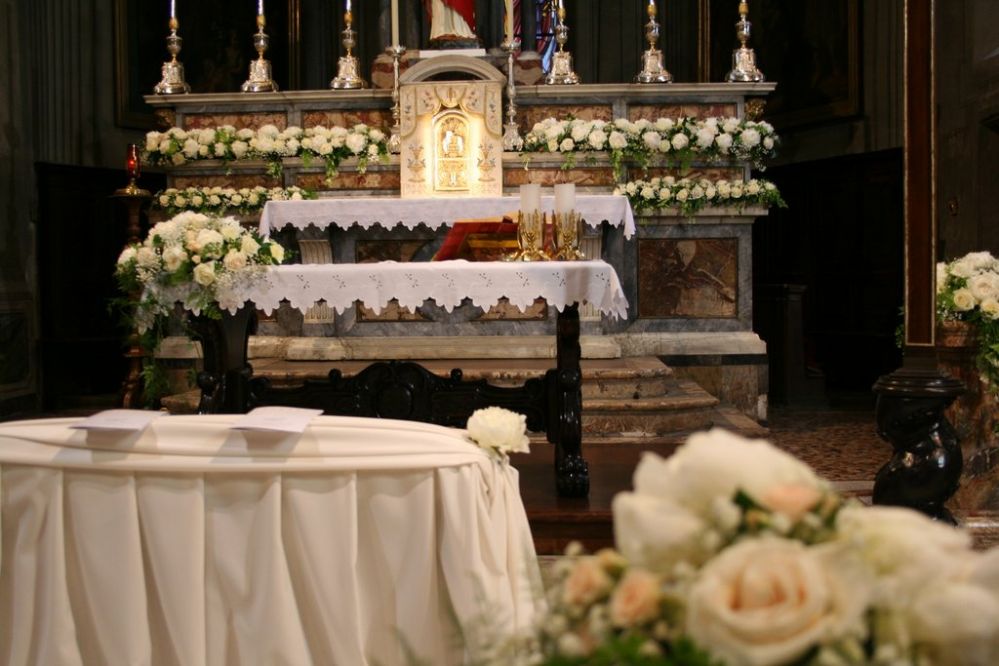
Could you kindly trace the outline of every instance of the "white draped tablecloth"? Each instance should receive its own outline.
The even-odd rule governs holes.
[[[412,229],[421,224],[435,229],[462,220],[488,218],[517,213],[520,203],[519,197],[453,197],[400,199],[383,197],[377,198],[358,197],[326,198],[316,200],[268,201],[262,213],[259,230],[264,235],[288,225],[301,229],[313,225],[319,228],[330,226],[346,228],[356,224],[366,230],[377,224],[388,229],[400,225]],[[635,232],[635,221],[628,197],[621,195],[589,195],[581,194],[576,196],[576,209],[589,226],[596,227],[605,221],[614,226],[622,226],[625,239],[631,239]],[[551,212],[554,208],[554,196],[542,196],[541,210]]]
[[[465,440],[463,431],[410,422],[318,416],[303,435],[230,430],[235,415],[160,417],[141,434],[72,430],[73,418],[0,423],[0,660],[6,664],[209,665],[410,664],[406,650],[426,664],[460,664],[463,657],[455,636],[485,627],[500,633],[527,629],[538,611],[539,578],[530,532],[519,494],[517,473]]]
[[[218,290],[219,305],[233,312],[250,300],[260,309],[270,313],[286,299],[292,307],[304,311],[320,300],[340,312],[359,301],[378,312],[393,298],[402,306],[416,309],[430,299],[449,311],[458,306],[468,297],[475,306],[490,307],[504,297],[523,310],[540,297],[560,311],[574,303],[589,303],[605,314],[619,318],[626,318],[628,303],[614,268],[602,260],[563,262],[469,262],[462,259],[438,262],[383,262],[364,264],[319,264],[274,266],[236,285]],[[185,289],[178,288],[173,300],[185,301]]]

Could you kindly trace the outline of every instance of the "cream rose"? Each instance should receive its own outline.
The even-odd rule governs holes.
[[[771,487],[758,499],[761,504],[772,511],[784,514],[793,522],[800,520],[804,515],[817,506],[822,499],[823,495],[816,487],[808,485],[792,484],[782,484]]]
[[[931,655],[931,663],[952,666],[981,666],[987,664],[996,664],[999,658],[999,601],[994,590],[963,582],[945,581],[941,580],[925,585],[917,595],[909,609],[908,616],[910,632],[918,645]]]
[[[987,316],[992,319],[999,319],[999,301],[994,298],[988,298],[979,303],[980,310]]]
[[[588,556],[579,558],[568,575],[564,583],[562,601],[567,605],[573,607],[582,607],[587,606],[602,598],[609,592],[612,585],[611,579],[595,557]]]
[[[193,275],[195,282],[203,286],[209,286],[215,282],[215,262],[213,261],[199,264],[194,268]]]
[[[616,546],[624,557],[632,564],[659,573],[670,573],[677,564],[684,562],[699,564],[711,554],[704,546],[703,536],[708,529],[707,522],[671,500],[623,491],[615,496],[612,503],[614,537]]]
[[[691,587],[687,609],[687,631],[693,640],[730,666],[776,666],[795,662],[815,647],[862,631],[863,615],[868,599],[865,589],[867,581],[862,569],[849,567],[850,560],[838,552],[807,547],[796,541],[766,538],[737,543],[706,564]]]
[[[234,250],[230,250],[224,257],[223,261],[225,268],[231,271],[239,270],[246,267],[247,263],[247,258],[245,254],[240,251]]]
[[[177,270],[187,258],[186,252],[179,246],[175,245],[166,248],[163,252],[163,259],[165,268],[170,272],[173,272]]]
[[[489,407],[482,409],[476,410],[468,420],[466,428],[470,438],[484,448],[491,449],[504,454],[511,453],[529,452],[529,439],[526,434],[526,416],[498,407]]]
[[[953,297],[954,307],[959,311],[970,311],[976,306],[976,299],[970,290],[966,288],[954,290]]]
[[[651,622],[659,617],[661,596],[659,576],[639,568],[631,568],[618,584],[611,596],[609,609],[611,622],[618,627],[635,627]]]
[[[276,263],[280,263],[284,260],[285,252],[283,246],[275,242],[271,242],[269,246],[270,254]]]

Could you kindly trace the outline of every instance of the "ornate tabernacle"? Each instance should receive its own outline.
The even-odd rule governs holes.
[[[752,222],[767,211],[762,199],[742,193],[757,153],[774,140],[754,128],[703,158],[694,152],[682,171],[675,162],[616,160],[605,150],[563,152],[562,139],[552,152],[503,152],[508,77],[485,59],[448,55],[404,62],[399,78],[399,122],[403,154],[346,156],[330,171],[323,159],[275,156],[229,155],[227,161],[195,158],[165,167],[170,187],[301,187],[317,191],[320,198],[464,197],[468,202],[505,193],[512,203],[489,214],[517,219],[515,193],[523,183],[540,183],[547,202],[556,183],[575,183],[579,195],[612,193],[616,187],[667,176],[737,183],[738,198],[725,198],[709,190],[672,187],[669,204],[694,195],[685,205],[649,206],[637,210],[637,234],[626,240],[619,218],[584,219],[578,250],[588,258],[602,258],[616,268],[630,306],[627,319],[612,322],[586,303],[579,306],[583,357],[658,355],[678,376],[692,378],[720,398],[754,416],[766,414],[766,346],[752,330]],[[302,314],[282,311],[261,319],[258,335],[250,337],[249,354],[303,360],[373,358],[357,344],[391,347],[393,358],[404,359],[459,353],[473,347],[486,355],[512,352],[504,344],[486,344],[490,336],[545,336],[553,334],[556,316],[543,302],[520,310],[501,303],[492,308],[465,305],[450,311],[430,303],[407,308],[391,304],[377,313],[362,302],[338,314],[322,303]],[[614,119],[674,126],[681,117],[694,124],[673,145],[698,142],[697,131],[715,128],[720,134],[731,117],[746,122],[748,110],[773,90],[774,84],[734,83],[674,83],[670,85],[602,84],[515,86],[515,124],[525,141],[538,123],[550,118],[608,122],[605,139],[616,129]],[[366,126],[381,131],[387,140],[394,122],[392,89],[293,91],[280,93],[147,96],[166,125],[190,130],[231,126],[255,131],[270,126],[276,130]],[[270,231],[305,263],[348,263],[381,261],[428,261],[438,252],[449,230],[444,220],[386,219],[377,224],[353,225],[357,214],[336,220],[310,219],[311,225],[275,227]],[[431,336],[466,342],[407,349],[407,341]],[[483,218],[471,205],[466,215],[449,221]],[[259,213],[248,213],[245,222],[256,225]],[[524,356],[549,353],[516,348]],[[628,196],[637,204],[642,198],[638,189]]]

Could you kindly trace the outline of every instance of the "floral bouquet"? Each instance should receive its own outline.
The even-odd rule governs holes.
[[[999,551],[974,552],[968,534],[904,508],[868,507],[841,498],[806,465],[762,440],[749,440],[718,429],[694,435],[668,459],[647,453],[635,471],[633,492],[620,493],[613,502],[616,549],[583,556],[577,546],[554,565],[555,584],[547,592],[548,609],[534,638],[522,643],[520,662],[563,666],[637,664],[673,666],[881,665],[885,666],[982,665],[999,663]]]
[[[560,120],[549,118],[535,124],[524,140],[524,153],[541,152],[562,153],[564,157],[563,168],[573,168],[576,153],[609,152],[616,177],[620,177],[622,164],[627,158],[644,168],[654,163],[674,164],[686,168],[694,161],[715,162],[732,159],[749,162],[759,169],[764,168],[764,161],[774,155],[778,139],[773,126],[766,122],[714,117],[699,119],[683,117],[676,119],[669,118],[629,120],[621,118],[608,122],[599,120],[587,121],[576,119]]]
[[[244,214],[261,210],[268,201],[315,199],[316,193],[294,186],[287,188],[265,188],[261,186],[240,189],[218,186],[205,188],[190,187],[182,189],[171,188],[158,192],[153,198],[153,206],[163,209],[173,215],[187,211],[211,215],[223,215],[229,211],[233,211]]]
[[[937,300],[937,316],[940,321],[964,321],[970,323],[977,331],[979,339],[979,349],[976,360],[981,379],[988,384],[993,392],[999,393],[999,261],[988,252],[973,252],[949,263],[941,262],[937,264],[936,278]]]
[[[388,156],[388,138],[384,131],[363,124],[357,124],[351,128],[318,126],[307,129],[302,143],[303,151],[303,159],[307,165],[313,157],[325,160],[327,180],[335,177],[340,163],[345,159],[353,157],[358,159],[358,171],[364,173],[369,162],[376,159],[386,160]]]
[[[652,211],[665,208],[677,208],[682,215],[690,215],[707,206],[733,206],[740,208],[756,205],[767,207],[774,206],[787,207],[775,185],[769,181],[753,179],[747,182],[740,180],[678,179],[668,176],[629,182],[616,188],[614,194],[627,196],[636,212]]]
[[[220,302],[228,306],[226,292],[238,284],[254,278],[264,266],[282,263],[285,253],[281,245],[241,226],[235,218],[228,217],[220,218],[192,212],[184,212],[151,228],[145,241],[127,247],[118,258],[116,272],[119,285],[126,294],[143,294],[135,309],[134,322],[140,333],[149,330],[159,318],[168,316],[176,302],[181,301],[189,311],[210,316],[220,317]]]

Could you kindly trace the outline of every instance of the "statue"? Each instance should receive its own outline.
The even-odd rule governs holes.
[[[476,23],[475,19],[474,0],[424,0],[424,5],[431,22],[430,37],[431,45],[440,48],[473,48],[479,46],[479,41],[475,33]]]

